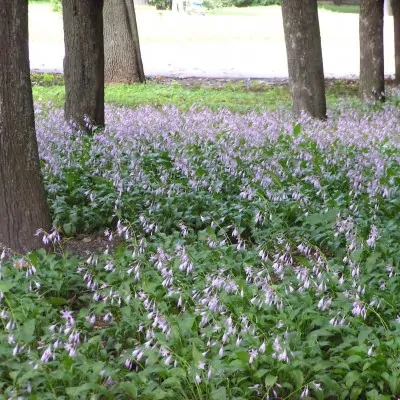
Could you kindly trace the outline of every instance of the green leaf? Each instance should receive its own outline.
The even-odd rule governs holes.
[[[16,381],[18,376],[22,371],[11,371],[9,374],[12,380],[15,381]]]
[[[206,176],[207,170],[203,169],[205,168],[200,167],[198,169],[197,167],[196,174],[197,176],[201,178],[201,176],[202,178],[205,174]]]
[[[254,375],[255,378],[260,379],[268,372],[268,369],[259,369],[261,370],[257,370]]]
[[[366,398],[369,400],[390,400],[392,396],[388,395],[383,395],[379,393],[376,389],[375,389],[368,391],[366,394]]]
[[[357,355],[353,355],[349,357],[348,357],[346,361],[347,361],[348,364],[357,363],[362,362],[363,360],[361,356]]]
[[[24,323],[22,327],[20,336],[20,340],[24,342],[31,342],[34,338],[35,325],[35,321],[34,319],[30,319]]]
[[[351,388],[358,379],[360,375],[360,373],[356,371],[352,371],[348,372],[345,378],[345,383],[347,388]]]
[[[226,400],[227,398],[226,389],[225,387],[221,387],[221,388],[216,389],[211,392],[211,399],[214,400]]]
[[[63,229],[64,233],[68,236],[72,234],[73,229],[72,228],[72,223],[64,223],[63,225]]]
[[[305,257],[303,256],[293,256],[293,257],[298,263],[307,268],[310,268],[312,265],[310,261]]]
[[[184,318],[180,318],[178,321],[179,330],[184,334],[191,331],[193,327],[195,321],[195,317],[193,316],[187,316]]]
[[[97,385],[96,385],[92,383],[86,383],[79,386],[66,388],[66,392],[69,396],[76,397],[82,394],[95,389],[97,388]]]
[[[267,389],[272,387],[277,381],[277,376],[269,375],[268,374],[265,378],[264,382]]]
[[[364,268],[365,268],[367,272],[371,272],[376,268],[377,264],[376,262],[380,255],[379,253],[375,252],[370,255],[365,262],[365,264]]]
[[[298,123],[294,125],[293,130],[293,136],[296,137],[300,135],[301,131],[301,125]]]
[[[202,361],[204,360],[204,356],[199,352],[195,346],[193,344],[192,351],[193,360],[196,366]]]
[[[317,339],[319,337],[328,337],[332,335],[332,332],[330,332],[325,329],[318,329],[313,331],[309,334],[309,338],[312,338]]]
[[[163,390],[159,388],[155,389],[157,390],[152,391],[152,396],[151,398],[155,400],[159,400],[163,399],[170,398],[170,393]]]
[[[291,370],[290,373],[291,377],[292,377],[295,384],[295,387],[298,388],[302,387],[302,386],[304,382],[304,377],[302,371],[298,369],[294,369],[296,370]]]
[[[178,378],[176,377],[169,377],[163,381],[161,386],[164,388],[169,387],[180,387],[180,382]]]
[[[392,393],[394,395],[398,394],[398,380],[396,375],[391,375],[389,379],[389,386]]]
[[[278,175],[273,172],[269,170],[264,170],[264,172],[268,174],[271,178],[274,183],[279,187],[283,187],[283,186],[280,180]]]
[[[340,363],[339,363],[335,365],[335,369],[342,369],[350,371],[350,366],[347,364],[343,362],[342,362]]]
[[[135,385],[131,382],[122,382],[118,385],[119,387],[119,388],[123,393],[133,397],[133,398],[137,398],[137,389]]]
[[[243,363],[241,364],[247,365],[249,361],[249,357],[250,357],[248,352],[244,351],[240,351],[236,353],[237,358]]]
[[[332,208],[325,213],[317,213],[308,215],[305,221],[306,224],[313,225],[323,224],[326,225],[334,223],[336,220],[337,213],[340,211],[336,208]]]
[[[367,370],[372,364],[373,363],[367,362],[363,365],[363,369],[362,370],[363,372]]]
[[[389,382],[390,376],[388,372],[384,371],[384,373],[383,371],[381,375],[385,380],[387,382]]]
[[[147,282],[142,283],[144,291],[149,293],[150,294],[156,294],[157,292],[157,288],[161,285],[157,282],[145,281]]]
[[[10,291],[10,289],[16,286],[16,284],[14,281],[8,280],[1,280],[0,283],[0,292],[6,293]]]
[[[350,398],[350,400],[357,400],[359,397],[363,390],[359,387],[353,387],[351,391]]]
[[[358,341],[360,346],[364,344],[365,341],[369,336],[371,332],[371,329],[367,327],[362,326],[358,329],[360,329],[360,331],[358,335]]]
[[[318,380],[320,380],[326,388],[327,388],[332,392],[335,394],[339,394],[341,391],[341,386],[336,382],[326,375],[320,375],[319,377],[318,375]]]
[[[38,264],[38,257],[36,253],[30,253],[28,256],[29,259],[32,265],[37,268]]]
[[[229,371],[232,372],[242,371],[243,370],[243,366],[248,364],[249,363],[244,363],[240,360],[239,359],[235,359],[229,363]]]
[[[68,301],[66,299],[59,297],[49,297],[51,298],[47,298],[46,301],[51,304],[57,306],[68,304]]]

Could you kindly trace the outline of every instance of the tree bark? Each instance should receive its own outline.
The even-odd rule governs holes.
[[[320,33],[317,4],[317,0],[282,0],[281,4],[284,28],[289,74],[289,84],[291,92],[293,104],[293,110],[296,115],[305,112],[316,118],[322,119],[326,119],[326,104],[322,54]]]
[[[133,0],[105,0],[103,13],[104,19],[104,41],[105,63],[105,83],[124,83],[145,82],[145,78],[140,49],[139,39],[134,4]]]
[[[35,129],[34,112],[30,76],[28,41],[28,0],[2,0],[0,8],[0,156],[0,244],[12,249],[17,252],[23,253],[43,246],[40,238],[35,235],[37,229],[41,228],[48,231],[51,227],[50,216],[43,183],[41,177],[38,150]]]
[[[66,120],[74,122],[78,128],[90,132],[92,126],[104,126],[104,52],[103,29],[103,0],[62,0],[63,12],[64,34],[65,49],[64,74],[66,91],[65,114]]]
[[[384,0],[361,0],[360,7],[359,24],[360,46],[360,98],[367,100],[384,101],[385,97],[384,90],[384,43],[383,38],[384,4]]]
[[[391,7],[393,15],[394,27],[394,36],[395,56],[395,84],[400,86],[400,0],[391,0]]]

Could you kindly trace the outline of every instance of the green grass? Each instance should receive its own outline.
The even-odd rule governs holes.
[[[277,87],[269,88],[262,92],[253,92],[240,87],[234,88],[229,87],[220,89],[197,87],[186,88],[180,85],[176,84],[169,86],[151,83],[144,85],[137,84],[129,85],[118,85],[106,87],[105,94],[105,99],[106,103],[122,106],[135,107],[142,105],[151,105],[155,106],[174,105],[182,110],[186,110],[193,106],[207,107],[213,110],[224,108],[238,112],[260,111],[264,109],[274,109],[283,105],[289,105],[289,93],[287,89],[283,87]],[[38,86],[33,88],[34,100],[45,103],[51,102],[55,107],[62,107],[65,97],[65,91],[63,86]]]
[[[267,8],[274,7],[280,7],[275,5],[269,6],[260,6],[238,7],[226,7],[218,8],[210,10],[206,10],[207,15],[224,16],[259,16],[263,14]],[[359,5],[343,5],[339,6],[332,4],[323,3],[319,4],[319,8],[325,10],[334,12],[345,13],[359,13]],[[30,3],[50,3],[50,0],[29,0]],[[139,7],[140,10],[149,10],[149,7]]]
[[[351,13],[358,14],[361,8],[357,5],[343,5],[339,6],[331,4],[319,4],[319,8],[325,10],[334,12],[345,13]]]
[[[259,16],[265,14],[266,11],[272,7],[280,7],[275,5],[273,6],[260,6],[238,7],[226,7],[218,8],[211,10],[207,10],[207,15],[224,16]]]
[[[290,94],[287,85],[270,86],[254,81],[249,84],[241,82],[233,82],[219,88],[212,88],[199,85],[191,86],[185,86],[180,83],[169,84],[150,82],[146,84],[114,85],[106,87],[105,96],[106,103],[130,107],[136,107],[140,105],[151,105],[155,106],[174,105],[185,111],[193,106],[206,107],[215,110],[222,108],[226,108],[232,111],[243,113],[251,111],[273,110],[283,106],[290,107]],[[62,108],[65,98],[65,93],[62,75],[42,74],[32,74],[34,100],[45,104],[50,102],[57,107]],[[342,98],[356,98],[358,89],[356,83],[343,81],[328,81],[327,86],[327,98],[328,106],[334,105]]]

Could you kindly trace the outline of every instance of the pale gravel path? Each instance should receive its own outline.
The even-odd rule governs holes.
[[[223,18],[212,15],[200,16],[189,16],[165,12],[161,15],[147,9],[138,9],[138,22],[144,68],[146,76],[245,78],[287,78],[286,56],[280,7],[265,7],[259,12],[263,15],[249,16],[227,16]],[[329,78],[355,77],[359,74],[358,14],[344,14],[320,11],[320,21],[325,75]],[[30,7],[30,61],[32,70],[41,71],[62,72],[62,66],[64,53],[61,15],[52,12],[49,6],[41,4]],[[394,75],[393,26],[393,18],[385,16],[385,75]]]

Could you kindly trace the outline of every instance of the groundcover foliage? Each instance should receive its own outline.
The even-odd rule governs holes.
[[[107,128],[88,137],[74,132],[63,121],[62,111],[36,108],[37,130],[43,171],[55,226],[66,235],[104,232],[110,240],[121,239],[118,249],[81,258],[68,254],[38,252],[26,255],[1,254],[0,307],[0,392],[4,398],[47,399],[191,399],[346,398],[389,399],[400,394],[399,280],[400,206],[400,123],[397,109],[390,104],[376,110],[355,110],[345,104],[333,111],[328,122],[315,122],[304,116],[294,124],[288,112],[239,115],[226,111],[212,112],[202,109],[183,112],[173,108],[107,109]],[[56,231],[44,239],[56,241]]]

